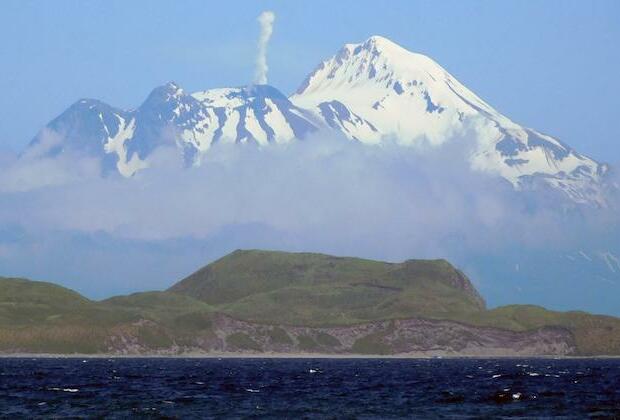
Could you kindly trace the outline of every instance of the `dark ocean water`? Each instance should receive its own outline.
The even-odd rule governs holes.
[[[620,359],[431,359],[427,360],[381,359],[56,359],[10,358],[0,360],[0,412],[4,418],[59,417],[86,416],[90,417],[203,418],[241,417],[334,418],[431,418],[510,417],[620,418]]]

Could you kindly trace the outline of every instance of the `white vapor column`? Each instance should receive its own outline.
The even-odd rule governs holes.
[[[257,19],[260,25],[260,34],[258,44],[258,53],[256,63],[256,72],[254,82],[256,84],[267,84],[267,73],[268,69],[266,57],[267,46],[273,31],[273,24],[275,20],[275,14],[270,11],[263,11]]]

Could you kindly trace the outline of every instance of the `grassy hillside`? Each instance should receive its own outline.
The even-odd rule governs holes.
[[[123,313],[115,313],[69,289],[50,283],[33,281],[22,279],[0,277],[0,325],[16,327],[23,325],[63,323],[69,321],[77,323],[82,322],[90,323],[91,319],[97,319],[115,322],[122,318]]]
[[[468,312],[476,312],[484,309],[484,302],[466,277],[444,260],[410,260],[403,263],[390,263],[354,258],[335,257],[321,254],[276,252],[251,250],[235,252],[207,266],[171,287],[169,291],[193,297],[212,305],[220,311],[247,320],[280,324],[323,325],[340,325],[364,322],[371,320],[416,317],[449,317]]]
[[[595,315],[579,311],[561,312],[551,311],[541,307],[532,305],[510,305],[479,313],[464,314],[460,321],[473,325],[507,329],[517,331],[525,331],[548,326],[554,326],[566,328],[572,333],[576,344],[582,355],[612,354],[620,355],[620,319],[611,316]]]
[[[145,292],[111,298],[100,302],[92,301],[71,290],[49,283],[0,277],[0,351],[20,351],[57,353],[127,351],[138,353],[183,347],[208,349],[247,348],[249,343],[286,348],[293,343],[303,350],[305,333],[294,328],[314,327],[314,335],[323,337],[320,328],[350,325],[357,335],[371,322],[404,319],[428,319],[454,321],[470,326],[522,332],[557,326],[573,340],[580,355],[620,355],[620,319],[581,312],[557,312],[530,305],[514,305],[488,310],[470,281],[459,271],[444,260],[409,260],[402,263],[390,263],[353,258],[334,257],[320,254],[259,251],[236,251],[196,272],[164,292]],[[236,324],[226,323],[219,314],[226,314],[239,323],[243,331],[234,331]],[[468,341],[466,336],[454,336],[444,343]],[[256,335],[258,330],[265,330],[270,339]],[[272,337],[278,330],[281,337],[278,341]],[[295,326],[282,333],[285,326]]]
[[[498,328],[515,331],[526,331],[548,326],[565,328],[572,332],[576,344],[582,354],[620,354],[620,320],[614,317],[594,315],[582,312],[557,312],[530,305],[512,305],[485,311],[483,301],[467,278],[445,260],[409,260],[402,263],[391,263],[353,258],[344,258],[318,254],[250,250],[235,252],[205,267],[173,286],[170,291],[195,297],[213,305],[214,309],[241,319],[266,323],[316,326],[356,324],[376,320],[416,318],[446,319],[478,326]]]
[[[60,353],[82,352],[87,353],[108,351],[109,337],[115,334],[130,334],[139,336],[141,343],[148,346],[169,345],[175,340],[180,342],[198,331],[210,328],[212,309],[209,305],[186,296],[163,292],[148,292],[112,298],[101,302],[92,301],[71,290],[49,283],[17,279],[0,278],[0,351],[6,349],[41,352]],[[143,324],[145,320],[152,323]]]
[[[209,312],[213,311],[213,307],[205,303],[187,296],[168,292],[153,291],[136,293],[126,296],[119,296],[108,299],[101,302],[102,305],[109,309],[124,311],[129,311],[139,317],[166,323],[174,322],[177,317],[188,313],[199,312]]]
[[[191,297],[170,292],[143,292],[125,296],[115,297],[101,302],[109,309],[131,311],[135,318],[153,321],[165,328],[171,329],[177,337],[190,337],[196,332],[211,329],[213,314],[217,311],[214,307]]]
[[[0,278],[0,350],[9,349],[22,349],[30,351],[51,352],[96,352],[102,348],[109,327],[129,320],[132,315],[125,311],[114,311],[87,299],[74,291],[49,283],[10,278]]]

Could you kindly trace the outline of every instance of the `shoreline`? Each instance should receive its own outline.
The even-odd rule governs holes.
[[[0,359],[16,359],[20,358],[39,359],[336,359],[408,359],[417,360],[456,359],[470,359],[474,360],[487,359],[601,359],[620,359],[618,355],[571,356],[563,355],[445,355],[426,355],[406,354],[386,355],[342,354],[302,353],[297,354],[285,353],[205,353],[167,354],[110,354],[102,353],[96,354],[64,353],[60,354],[52,353],[6,353],[0,355]]]

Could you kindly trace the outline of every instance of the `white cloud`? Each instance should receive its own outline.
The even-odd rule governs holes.
[[[43,156],[45,152],[58,143],[53,142],[57,137],[53,135],[41,137],[52,141],[50,142],[44,141],[36,145],[26,153],[21,156],[5,160],[1,167],[0,182],[0,193],[32,191],[45,187],[65,185],[91,178],[99,178],[101,171],[100,163],[97,159],[85,157],[73,152],[62,152],[53,157]]]
[[[96,161],[62,154],[52,159],[21,159],[9,166],[0,177],[0,201],[0,225],[9,223],[41,229],[51,228],[84,232],[104,232],[124,238],[159,240],[187,237],[204,238],[231,225],[258,224],[312,241],[341,243],[348,241],[391,241],[391,246],[422,247],[429,253],[441,254],[445,242],[456,238],[471,247],[487,247],[507,240],[535,243],[564,240],[572,233],[566,230],[567,216],[523,194],[517,193],[504,180],[470,171],[463,156],[469,152],[466,140],[422,152],[393,145],[366,146],[321,132],[312,138],[290,144],[258,148],[252,145],[216,145],[209,151],[200,167],[185,168],[178,150],[170,147],[158,148],[148,160],[151,167],[128,179],[112,174],[102,178]]]

